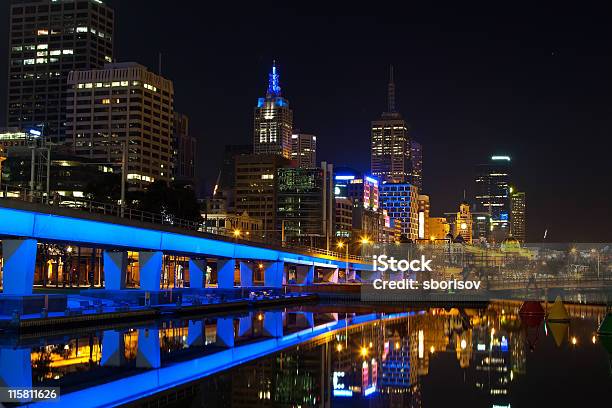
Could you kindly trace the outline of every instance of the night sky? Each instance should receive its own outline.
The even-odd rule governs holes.
[[[116,11],[115,57],[119,61],[137,61],[157,71],[157,54],[163,52],[163,75],[175,82],[175,108],[191,117],[191,132],[198,138],[199,175],[207,189],[216,179],[224,144],[250,144],[252,137],[253,107],[266,90],[267,75],[273,59],[277,61],[282,89],[294,112],[294,127],[318,135],[318,159],[367,171],[369,166],[370,124],[385,108],[389,63],[395,66],[398,109],[412,126],[412,135],[424,145],[424,193],[431,195],[432,217],[456,210],[465,190],[471,196],[475,165],[495,153],[512,156],[515,185],[527,193],[528,239],[539,242],[547,228],[549,242],[612,242],[610,138],[612,134],[612,34],[608,9],[588,9],[581,3],[568,10],[556,3],[553,8],[504,8],[498,2],[489,8],[468,9],[464,1],[452,9],[388,4],[361,9],[330,6],[309,9],[255,8],[256,1],[247,10],[237,2],[226,2],[227,6],[206,2],[123,0],[106,0]],[[8,54],[8,5],[2,1],[0,55]],[[6,81],[0,81],[0,125],[6,122]],[[6,78],[7,60],[0,63],[0,76]]]

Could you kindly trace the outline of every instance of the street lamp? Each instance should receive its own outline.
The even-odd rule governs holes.
[[[241,231],[239,229],[235,229],[233,232],[233,235],[235,239],[239,238],[241,234]]]
[[[346,244],[342,241],[337,242],[337,247],[341,250],[344,246],[346,249],[345,258],[346,262],[345,271],[345,282],[347,281],[349,273],[349,245],[347,242]]]

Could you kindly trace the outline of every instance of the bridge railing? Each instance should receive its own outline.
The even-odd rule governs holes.
[[[33,191],[25,187],[6,184],[2,184],[0,190],[0,198],[17,200],[46,205],[58,208],[66,208],[81,211],[160,225],[166,225],[204,233],[208,235],[222,237],[225,241],[232,237],[236,242],[243,241],[256,242],[316,254],[326,255],[346,260],[346,254],[310,246],[292,244],[275,240],[255,234],[245,235],[238,237],[234,236],[233,231],[205,226],[203,219],[199,221],[180,218],[169,214],[156,213],[119,205],[91,200],[85,197],[68,197],[57,194],[49,196],[44,192],[35,190]],[[363,261],[365,257],[349,255],[348,259],[352,261]]]

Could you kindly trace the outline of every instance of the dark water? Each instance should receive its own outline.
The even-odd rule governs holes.
[[[564,323],[550,323],[538,318],[523,320],[518,315],[518,303],[494,302],[477,308],[453,308],[419,307],[406,310],[355,305],[320,305],[226,316],[173,320],[87,332],[11,337],[0,335],[0,378],[4,386],[59,386],[64,399],[50,406],[96,406],[116,395],[115,403],[126,403],[135,406],[208,407],[405,407],[455,407],[608,406],[612,405],[612,379],[609,340],[596,336],[596,329],[606,313],[603,307],[567,306],[571,321]],[[30,370],[14,369],[29,364]],[[154,392],[142,392],[152,385]],[[96,399],[95,395],[106,395],[105,399]]]

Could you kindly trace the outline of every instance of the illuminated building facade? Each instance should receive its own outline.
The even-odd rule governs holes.
[[[428,238],[433,241],[440,240],[444,240],[450,231],[450,225],[445,217],[428,217],[426,224],[427,224]]]
[[[510,229],[510,164],[511,160],[509,156],[501,155],[497,155],[492,157],[488,163],[476,166],[475,191],[475,196],[476,212],[487,212],[491,217],[491,225],[490,238],[498,243],[509,235]]]
[[[333,177],[333,168],[281,168],[277,170],[277,206],[276,229],[283,232],[287,241],[307,243],[323,243],[321,239],[330,235],[335,209],[332,190],[329,181],[329,176]]]
[[[316,152],[317,137],[314,135],[297,132],[292,135],[291,155],[291,159],[295,162],[298,167],[303,168],[313,168],[317,167]]]
[[[335,197],[335,237],[341,237],[350,238],[352,234],[353,204],[351,200],[347,198],[341,197]]]
[[[35,129],[32,129],[28,131],[18,128],[0,128],[0,145],[6,151],[16,148],[21,148],[30,146],[39,142],[41,138],[41,132]]]
[[[293,119],[293,114],[289,106],[289,102],[281,96],[281,89],[279,79],[279,75],[275,64],[273,64],[272,69],[269,75],[268,89],[265,98],[259,98],[257,106],[254,111],[254,130],[253,141],[255,154],[276,154],[288,159],[291,158]]]
[[[380,197],[381,207],[386,210],[389,216],[395,223],[399,223],[399,227],[402,238],[414,241],[418,240],[418,191],[416,186],[408,183],[389,183],[383,182],[380,187]]]
[[[515,192],[511,190],[511,210],[510,219],[511,225],[510,230],[514,238],[518,240],[519,242],[524,243],[526,238],[526,197],[524,192]]]
[[[67,114],[66,139],[71,143],[74,154],[100,161],[114,163],[115,169],[120,170],[124,146],[127,148],[127,180],[131,188],[142,189],[158,179],[168,183],[173,177],[174,152],[173,145],[174,99],[173,85],[171,81],[149,71],[143,66],[133,62],[106,64],[102,70],[79,71],[71,72],[68,77],[69,90]]]
[[[461,236],[466,243],[472,243],[472,236],[473,225],[472,216],[468,202],[462,202],[460,205],[459,210],[456,214],[455,221],[454,226],[455,224],[455,238]]]
[[[275,179],[278,169],[290,167],[290,161],[278,155],[272,154],[252,154],[235,156],[235,179],[234,183],[235,189],[235,211],[239,213],[247,212],[252,217],[262,220],[263,224],[263,236],[281,238],[276,226],[276,217],[277,201],[275,183]]]
[[[388,104],[387,111],[382,114],[380,119],[371,122],[371,170],[373,175],[383,182],[394,182],[399,183],[408,182],[412,171],[411,154],[411,147],[408,133],[409,129],[407,123],[396,109],[395,104],[395,85],[393,77],[393,69],[391,66],[390,73],[390,78],[388,86]]]
[[[418,195],[418,239],[430,239],[429,228],[427,220],[429,219],[430,207],[429,195]]]
[[[9,127],[29,128],[36,127],[44,131],[45,136],[49,136],[52,141],[62,141],[64,134],[63,124],[66,118],[66,94],[68,90],[67,79],[69,72],[77,70],[88,70],[100,68],[107,62],[112,62],[113,56],[114,11],[101,1],[91,0],[58,1],[44,0],[13,0],[10,7],[9,50],[8,66],[9,76],[8,87],[7,122]]]

